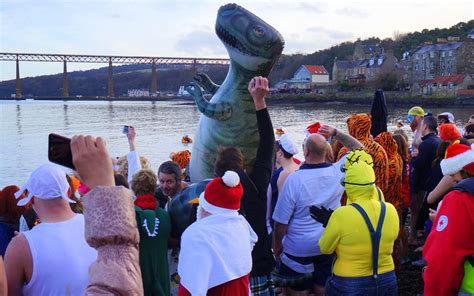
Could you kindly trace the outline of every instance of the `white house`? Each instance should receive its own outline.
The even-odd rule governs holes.
[[[301,65],[295,73],[292,79],[294,81],[309,82],[313,84],[325,84],[329,83],[329,74],[325,67],[321,65]]]

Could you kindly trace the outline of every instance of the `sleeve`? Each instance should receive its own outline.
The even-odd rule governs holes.
[[[458,291],[462,281],[463,275],[463,265],[465,258],[473,252],[474,248],[474,227],[474,219],[472,215],[474,208],[474,199],[464,192],[465,198],[460,191],[451,191],[443,200],[441,207],[433,224],[433,228],[429,236],[423,249],[423,256],[427,262],[427,266],[424,276],[425,288],[424,295],[428,296],[435,295],[455,295]]]
[[[282,191],[279,195],[273,215],[273,220],[279,223],[287,225],[294,212],[296,204],[293,190],[292,189],[293,178],[295,174],[291,174],[287,179],[283,187]]]
[[[266,192],[268,185],[269,185],[272,172],[274,155],[274,145],[275,139],[271,119],[267,108],[265,108],[256,112],[258,130],[260,139],[255,162],[251,173],[249,176],[254,183],[259,192]],[[259,194],[259,196],[264,197],[264,194]]]
[[[89,283],[85,295],[92,295],[117,294],[124,295],[143,295],[143,286],[139,261],[139,252],[138,248],[139,238],[131,192],[122,186],[116,187],[97,187],[93,189],[83,198],[85,225],[85,237],[88,244],[97,250],[98,254],[96,261],[89,266]]]
[[[416,169],[423,169],[426,165],[428,156],[427,149],[428,148],[426,144],[427,143],[422,142],[419,146],[418,151],[419,149],[418,156],[413,159],[412,162],[412,166]]]
[[[320,249],[323,254],[332,254],[336,249],[339,243],[341,236],[341,234],[339,226],[341,217],[340,213],[345,209],[343,208],[339,208],[332,214],[324,231],[319,241],[319,245]]]
[[[131,151],[127,154],[128,168],[128,182],[130,185],[134,174],[140,170],[141,169],[141,165],[138,154],[137,155],[136,151]]]

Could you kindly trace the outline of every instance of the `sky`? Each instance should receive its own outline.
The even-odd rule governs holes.
[[[218,8],[229,2],[214,0],[19,0],[0,0],[0,52],[15,53],[48,53],[106,55],[191,57],[227,57],[226,51],[213,30]],[[345,41],[353,41],[373,36],[381,38],[393,37],[395,32],[405,33],[424,29],[445,28],[462,21],[466,22],[474,18],[474,2],[470,0],[360,0],[294,1],[284,0],[260,1],[235,1],[260,17],[279,31],[285,39],[285,54],[310,53],[333,46]],[[63,63],[21,62],[19,75],[26,77],[58,73],[62,72]],[[0,81],[15,79],[15,62],[0,62]],[[88,64],[68,63],[68,71],[91,69],[106,66],[105,64]]]

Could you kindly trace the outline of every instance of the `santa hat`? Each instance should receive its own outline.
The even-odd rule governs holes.
[[[466,171],[474,175],[474,143],[470,147],[466,145],[458,143],[455,143],[447,147],[445,159],[441,160],[441,168],[443,175],[451,175],[456,173],[464,169]]]
[[[321,126],[322,125],[318,122],[315,123],[310,125],[306,127],[305,132],[305,136],[308,137],[309,137],[310,134],[314,134],[318,132],[318,131]]]
[[[213,179],[206,187],[205,191],[199,196],[199,204],[203,209],[212,214],[219,214],[234,213],[240,209],[240,202],[243,195],[243,189],[238,174],[233,171],[226,171],[223,177]]]

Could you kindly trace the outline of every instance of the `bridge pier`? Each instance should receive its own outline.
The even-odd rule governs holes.
[[[15,97],[16,99],[20,99],[22,98],[21,89],[20,79],[19,62],[18,56],[17,54],[16,63],[16,85],[15,90],[16,88],[16,93]]]
[[[151,84],[151,93],[152,95],[156,94],[157,90],[157,78],[156,67],[156,63],[154,59],[153,58],[152,67]]]
[[[112,98],[115,97],[114,92],[113,76],[112,59],[113,58],[109,57],[108,78],[108,98]]]
[[[68,83],[67,70],[67,65],[66,56],[64,57],[63,76],[63,97],[69,97]]]

